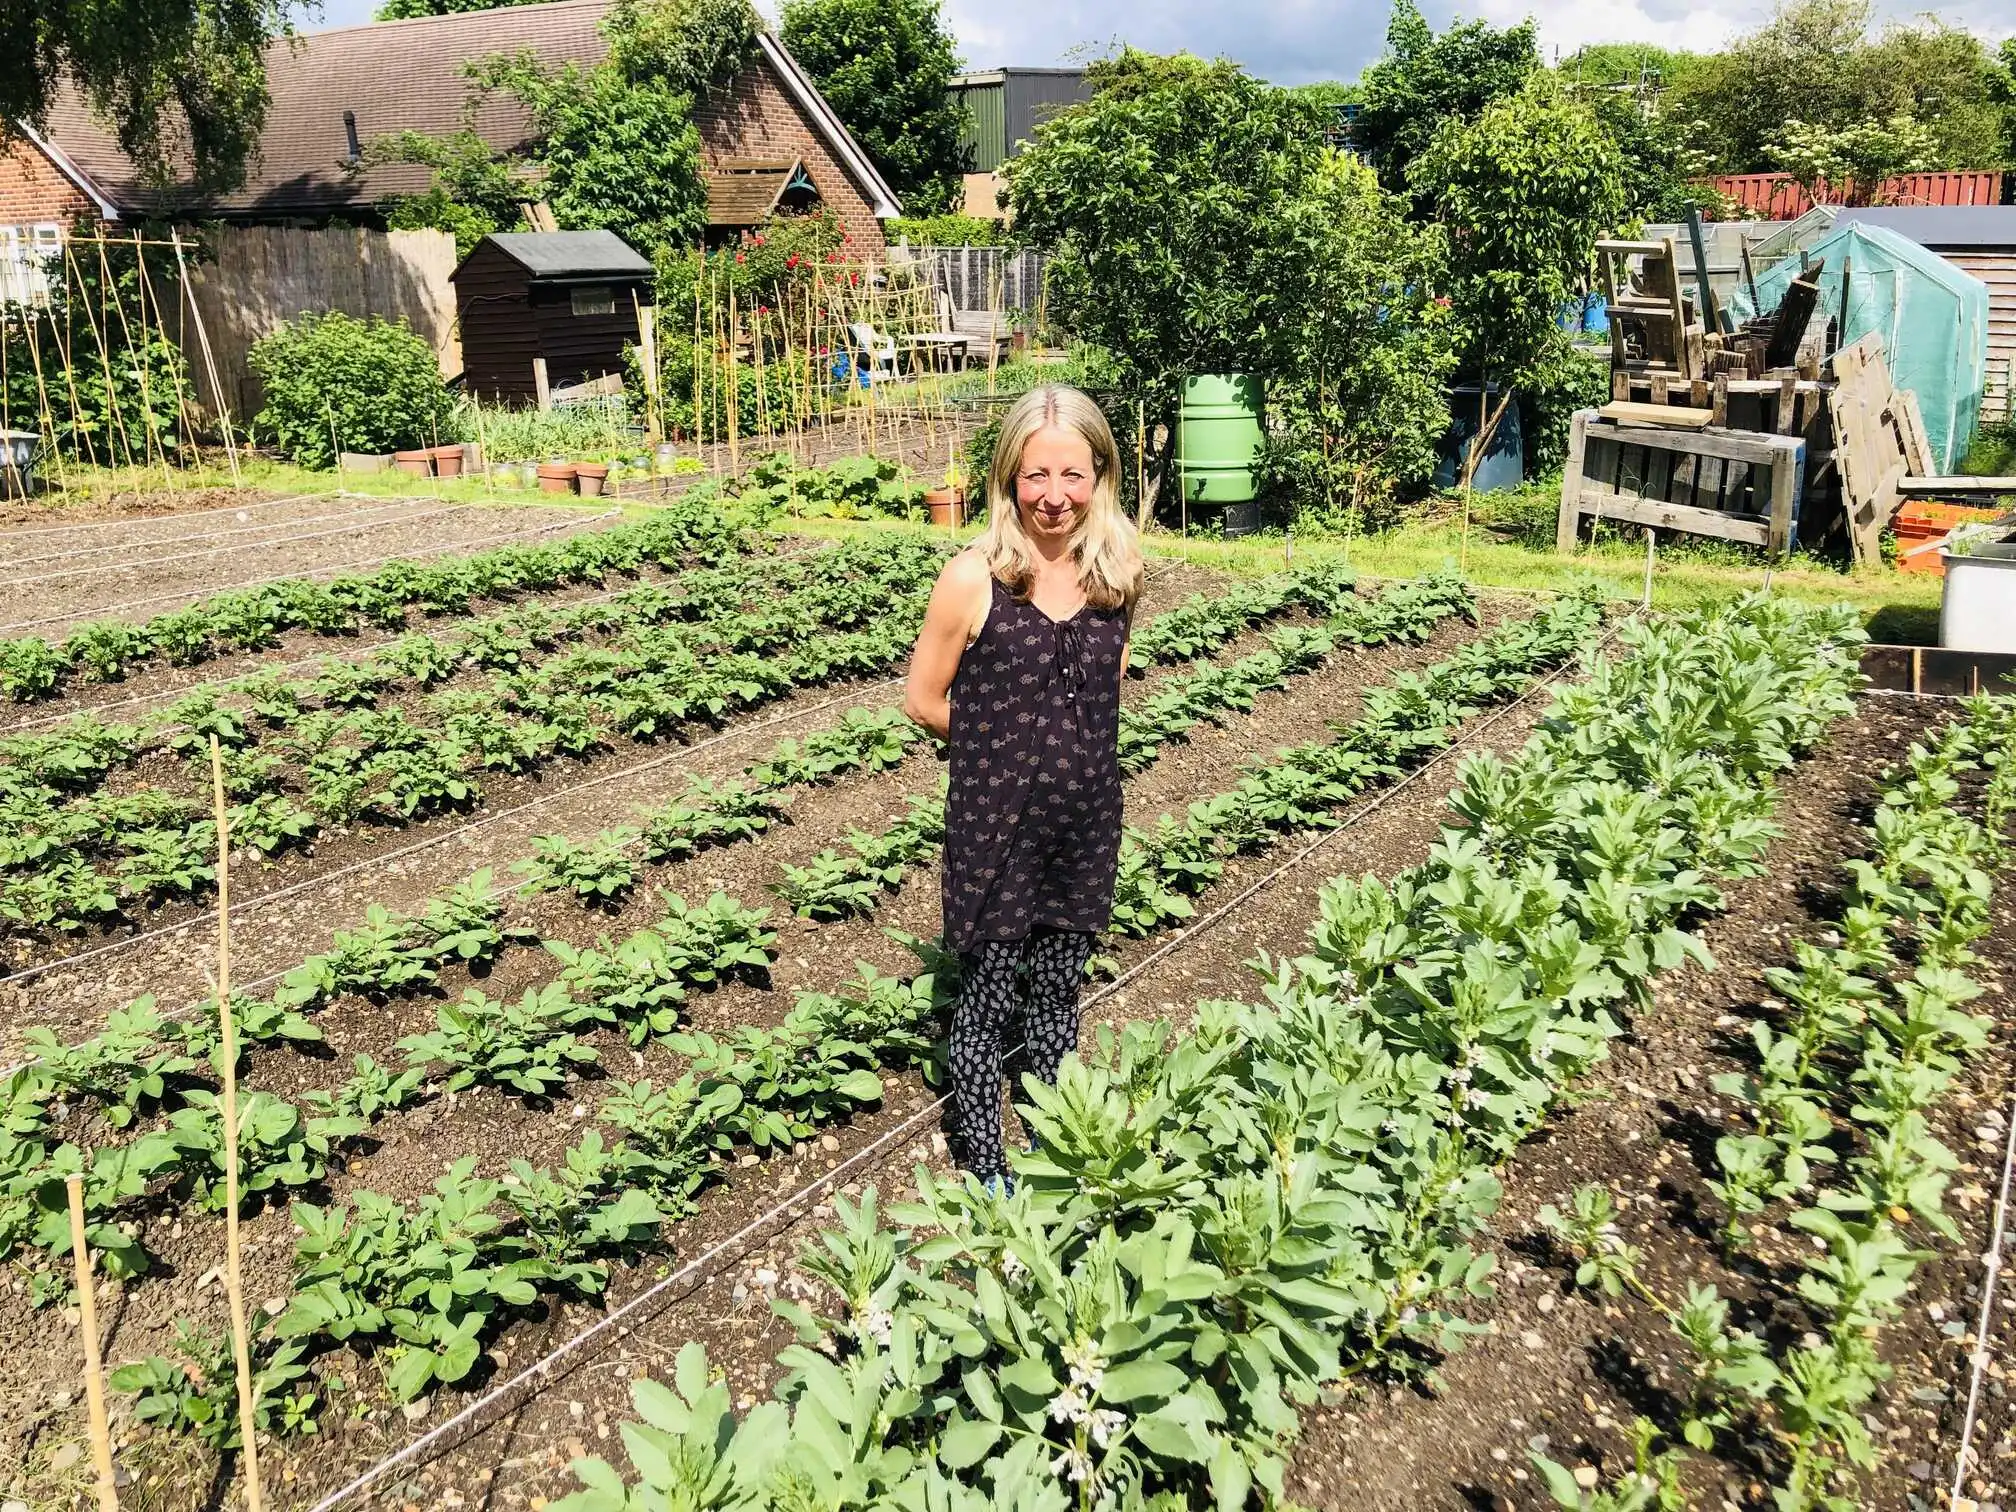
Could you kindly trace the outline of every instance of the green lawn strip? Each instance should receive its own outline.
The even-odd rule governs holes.
[[[1687,1446],[1761,1456],[1777,1477],[1774,1505],[1788,1512],[1858,1508],[1854,1472],[1874,1468],[1881,1457],[1862,1416],[1890,1369],[1878,1358],[1884,1330],[1908,1309],[1914,1275],[1938,1241],[1961,1242],[1943,1200],[1957,1157],[1933,1134],[1926,1115],[1951,1090],[1966,1057],[1985,1049],[1993,1021],[1966,1008],[1981,992],[1972,945],[1990,930],[1994,874],[2011,859],[2007,825],[2016,809],[2016,700],[1981,698],[1886,778],[1865,854],[1845,863],[1842,929],[1794,946],[1793,964],[1766,973],[1782,1007],[1750,1025],[1757,1056],[1752,1072],[1717,1077],[1716,1088],[1749,1108],[1752,1128],[1717,1140],[1717,1175],[1703,1173],[1728,1212],[1724,1243],[1732,1251],[1749,1246],[1748,1221],[1784,1202],[1805,1204],[1768,1220],[1817,1237],[1824,1249],[1799,1248],[1798,1277],[1789,1289],[1804,1317],[1767,1337],[1730,1327],[1729,1306],[1712,1285],[1690,1285],[1685,1295],[1662,1295],[1639,1272],[1639,1253],[1618,1236],[1616,1199],[1600,1185],[1579,1189],[1568,1213],[1543,1208],[1540,1218],[1580,1260],[1576,1281],[1617,1299],[1628,1291],[1657,1311],[1693,1356],[1679,1420],[1646,1426],[1674,1441],[1650,1470],[1653,1484],[1676,1478]],[[1979,819],[1959,810],[1958,771],[1988,768]],[[1566,1469],[1539,1461],[1557,1499],[1574,1484]],[[1783,1344],[1800,1322],[1813,1324],[1797,1344]]]
[[[597,1120],[622,1134],[614,1146],[595,1130],[570,1152],[561,1172],[517,1169],[506,1183],[479,1181],[470,1162],[458,1165],[414,1211],[362,1192],[345,1215],[308,1214],[297,1297],[261,1350],[288,1384],[304,1338],[378,1338],[391,1390],[406,1395],[465,1373],[490,1322],[543,1290],[595,1291],[607,1273],[600,1257],[649,1241],[661,1221],[686,1214],[727,1149],[784,1145],[882,1095],[881,1073],[932,1057],[939,1037],[925,1031],[945,1010],[957,985],[934,947],[911,940],[928,970],[907,981],[866,968],[836,993],[804,993],[776,1029],[746,1028],[732,1036],[674,1035],[669,1042],[692,1062],[688,1074],[671,1087],[617,1084]],[[564,992],[549,987],[528,992],[514,1011],[484,1004],[482,1026],[443,1022],[453,1065],[507,1085],[522,1072],[547,1087],[568,1060],[572,1026],[630,1018],[639,1006],[628,991],[576,1005],[569,1025]],[[1520,662],[1528,673],[1556,663],[1592,638],[1598,620],[1593,605],[1572,601],[1548,607],[1537,619],[1495,634],[1496,656],[1470,657],[1473,667]],[[1395,703],[1377,718],[1398,728],[1383,735],[1359,727],[1364,745],[1421,752],[1416,708]],[[424,1293],[442,1304],[433,1314],[389,1308],[387,1297]],[[153,1391],[174,1366],[157,1358],[129,1378]],[[340,1096],[325,1103],[337,1114],[371,1117],[358,1098]],[[1353,765],[1339,787],[1354,791],[1380,776]],[[414,1253],[359,1269],[357,1255],[383,1256],[402,1247]],[[489,1209],[501,1199],[517,1214],[507,1227]],[[1265,790],[1265,770],[1247,783],[1249,793]],[[447,1274],[464,1276],[453,1288],[437,1286]],[[423,1246],[439,1240],[448,1227],[446,1250]],[[385,1072],[370,1083],[382,1095]],[[1289,784],[1306,798],[1300,776]]]
[[[906,650],[939,557],[926,549],[896,553],[841,547],[832,562],[769,613],[744,610],[746,584],[721,579],[704,599],[678,600],[660,590],[637,590],[635,634],[616,648],[578,647],[548,661],[499,671],[490,691],[466,689],[434,695],[420,721],[373,707],[383,689],[361,669],[346,668],[328,708],[305,707],[300,684],[268,680],[249,693],[249,707],[226,709],[210,695],[172,711],[187,722],[170,740],[207,783],[209,736],[224,745],[233,835],[267,853],[309,846],[322,824],[374,817],[398,823],[435,810],[478,806],[484,771],[532,771],[560,754],[579,756],[622,737],[659,740],[832,676],[884,669]],[[33,738],[35,761],[12,768],[0,800],[0,913],[30,928],[70,929],[150,898],[197,896],[214,885],[215,824],[198,805],[157,792],[75,799],[66,793],[109,769],[125,734],[103,729]],[[280,791],[282,757],[261,747],[261,724],[285,731],[276,742],[292,761],[302,803]],[[491,654],[515,659],[534,642],[522,628],[490,643]],[[703,613],[698,625],[662,624],[689,602]],[[738,637],[759,643],[731,650]]]
[[[1444,618],[1459,611],[1474,612],[1474,597],[1458,579],[1441,576],[1392,586],[1371,602],[1354,601],[1334,613],[1323,628],[1289,627],[1272,633],[1269,647],[1225,665],[1215,665],[1171,682],[1140,703],[1121,710],[1118,737],[1121,770],[1130,777],[1148,769],[1170,743],[1182,740],[1201,723],[1221,723],[1232,712],[1250,712],[1259,693],[1286,686],[1287,679],[1320,666],[1340,644],[1358,647],[1425,640]],[[783,865],[781,880],[771,888],[797,913],[812,920],[829,921],[872,914],[885,896],[899,888],[907,870],[936,856],[944,831],[943,786],[938,796],[912,796],[910,811],[878,833],[852,832],[838,847],[824,849],[802,865]]]
[[[1627,633],[1632,654],[1568,688],[1520,755],[1467,761],[1449,829],[1427,862],[1390,883],[1339,878],[1326,893],[1307,956],[1267,964],[1264,1006],[1206,1002],[1187,1037],[1165,1022],[1105,1033],[1049,1087],[1024,1081],[1038,1148],[1013,1158],[1020,1186],[1006,1199],[920,1171],[918,1200],[884,1215],[872,1193],[801,1254],[800,1269],[828,1285],[832,1317],[780,1302],[801,1332],[777,1398],[737,1421],[698,1344],[683,1350],[672,1383],[634,1386],[641,1423],[626,1429],[636,1485],[596,1460],[576,1465],[587,1490],[555,1508],[597,1512],[644,1504],[734,1505],[791,1476],[810,1502],[887,1499],[890,1505],[1059,1507],[1108,1495],[1243,1508],[1256,1487],[1275,1498],[1298,1413],[1328,1383],[1373,1368],[1404,1372],[1463,1332],[1454,1304],[1487,1291],[1491,1260],[1470,1244],[1498,1198],[1496,1169],[1621,1031],[1614,1008],[1646,1003],[1653,975],[1705,952],[1680,923],[1720,897],[1710,876],[1754,869],[1767,837],[1773,778],[1849,707],[1858,639],[1850,615],[1753,600]]]

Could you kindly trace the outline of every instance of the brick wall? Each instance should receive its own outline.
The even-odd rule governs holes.
[[[827,208],[837,214],[851,238],[850,251],[861,257],[879,260],[887,248],[882,229],[863,193],[808,120],[767,58],[759,57],[736,78],[731,90],[700,107],[695,117],[708,163],[724,158],[800,157]]]
[[[41,222],[59,222],[67,228],[81,220],[95,219],[95,206],[31,141],[19,138],[0,150],[0,225],[23,225]]]

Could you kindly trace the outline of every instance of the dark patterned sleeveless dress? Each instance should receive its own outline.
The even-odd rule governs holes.
[[[971,951],[984,941],[1020,940],[1038,927],[1099,933],[1109,925],[1121,828],[1121,785],[1117,754],[1120,660],[1127,635],[1127,611],[1086,605],[1067,620],[1056,621],[994,580],[986,624],[962,657],[950,690],[949,783],[942,891],[945,937],[954,950]]]

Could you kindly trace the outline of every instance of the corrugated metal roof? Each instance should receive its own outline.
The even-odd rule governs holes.
[[[608,275],[650,277],[654,271],[651,263],[610,230],[589,230],[540,233],[496,233],[486,238],[537,278]]]
[[[1932,207],[1887,206],[1846,208],[1839,211],[1835,223],[1857,223],[1884,227],[1905,236],[1928,248],[1959,247],[2016,247],[2016,206],[1946,206]]]

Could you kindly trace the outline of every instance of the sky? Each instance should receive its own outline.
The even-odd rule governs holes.
[[[1388,0],[944,0],[945,12],[961,53],[970,68],[1059,66],[1077,61],[1086,49],[1103,50],[1118,39],[1158,53],[1178,50],[1233,58],[1261,77],[1280,84],[1352,78],[1382,50]],[[1542,51],[1550,59],[1596,41],[1635,41],[1700,51],[1711,50],[1764,19],[1766,5],[1735,0],[1472,0],[1453,6],[1443,0],[1425,0],[1423,11],[1439,26],[1457,14],[1505,27],[1531,15],[1539,22]],[[2016,34],[2016,7],[2007,0],[1952,0],[1936,7],[1943,18],[1993,40]],[[304,17],[297,23],[307,31],[368,21],[379,0],[323,0],[320,18]],[[1908,19],[1928,8],[1922,0],[1876,0],[1878,16]]]

